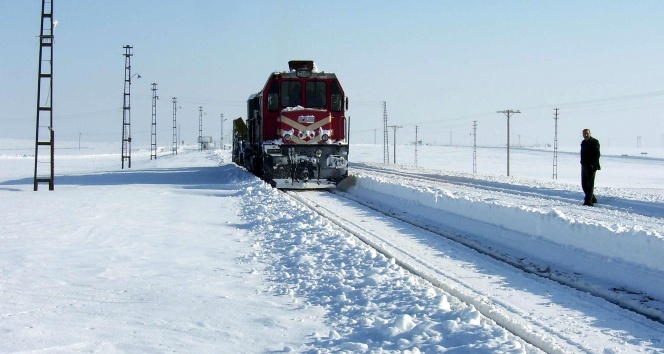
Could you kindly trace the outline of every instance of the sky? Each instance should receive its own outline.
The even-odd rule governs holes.
[[[507,116],[496,112],[510,109],[522,111],[510,118],[510,143],[516,145],[553,144],[557,123],[558,145],[578,146],[583,128],[590,128],[604,146],[664,147],[664,69],[660,63],[664,53],[664,4],[660,1],[498,1],[424,1],[402,2],[365,1],[163,1],[149,0],[102,2],[55,0],[54,92],[53,99],[56,140],[121,141],[125,45],[133,45],[132,72],[142,76],[132,80],[131,125],[134,142],[151,141],[152,83],[157,83],[157,142],[172,142],[173,97],[177,97],[177,119],[181,140],[190,142],[198,136],[200,106],[203,111],[203,134],[219,140],[223,113],[225,134],[229,134],[232,119],[246,116],[246,98],[261,90],[271,72],[286,70],[288,59],[312,59],[321,70],[337,74],[350,102],[351,140],[360,143],[383,143],[383,101],[387,107],[388,125],[403,126],[395,131],[397,142],[419,140],[431,144],[473,145],[473,123],[477,123],[476,138],[479,145],[505,146],[507,138]],[[35,125],[41,1],[0,0],[0,44],[5,54],[0,59],[0,137],[34,138]],[[559,108],[559,120],[554,120],[554,108]],[[389,139],[394,140],[394,131],[390,128]]]

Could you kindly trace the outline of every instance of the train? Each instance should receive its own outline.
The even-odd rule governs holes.
[[[249,96],[247,103],[247,119],[238,118],[233,121],[233,137],[232,158],[234,162],[279,189],[325,189],[334,188],[348,176],[349,135],[350,119],[347,115],[348,99],[335,73],[319,71],[313,60],[290,60],[288,71],[274,72],[270,75],[262,90]]]

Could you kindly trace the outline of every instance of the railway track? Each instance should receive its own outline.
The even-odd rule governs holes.
[[[499,250],[485,247],[460,235],[418,221],[401,210],[390,209],[373,202],[361,201],[349,194],[339,191],[328,192],[320,191],[293,192],[289,190],[288,195],[353,235],[371,247],[389,257],[413,274],[417,275],[446,292],[473,306],[483,314],[525,341],[547,353],[595,352],[594,344],[612,340],[602,329],[593,327],[584,320],[588,316],[600,318],[604,316],[625,316],[635,310],[627,303],[621,303],[612,298],[608,292],[604,294],[595,292],[591,298],[586,294],[589,290],[566,275],[532,264],[524,263],[523,259],[511,257]],[[560,307],[557,313],[562,320],[553,325],[545,318],[551,315],[551,307]],[[587,333],[586,339],[581,342],[568,335],[579,331]],[[645,315],[662,322],[661,313],[646,313]],[[553,301],[544,294],[555,294],[566,299]],[[573,306],[560,306],[559,303],[568,304],[572,303],[581,308],[582,312]],[[548,289],[538,292],[523,290],[533,288]],[[408,174],[402,177],[415,178],[419,176]],[[616,305],[612,305],[597,298],[602,298]],[[576,289],[559,290],[566,286]],[[649,320],[642,317],[645,327]],[[578,321],[568,321],[571,317]]]

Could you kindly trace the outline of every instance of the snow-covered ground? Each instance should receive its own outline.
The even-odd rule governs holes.
[[[0,225],[0,352],[340,352],[526,352],[534,349],[469,305],[413,275],[343,231],[269,187],[229,161],[228,151],[198,152],[194,146],[173,157],[167,149],[152,161],[149,150],[134,149],[131,169],[120,169],[120,144],[63,144],[56,152],[56,189],[50,192],[45,184],[33,193],[34,151],[30,141],[0,139],[0,196],[3,221]],[[383,167],[383,146],[351,145],[351,159],[359,168],[347,192],[417,211],[431,219],[438,212],[455,216],[453,226],[465,230],[499,230],[485,235],[486,241],[507,247],[502,235],[513,239],[524,234],[532,243],[511,242],[515,251],[574,273],[582,269],[590,279],[632,286],[657,300],[664,298],[661,282],[664,224],[661,217],[664,206],[663,152],[603,148],[602,167],[596,181],[599,204],[594,208],[581,207],[578,156],[573,147],[558,153],[557,180],[552,179],[553,155],[551,150],[511,149],[510,176],[506,177],[505,148],[477,148],[477,174],[473,174],[472,147],[420,146],[415,169],[414,146],[399,146],[393,178],[370,174],[359,167]],[[640,327],[623,326],[606,318],[587,318],[597,330],[607,334],[612,340],[582,349],[595,352],[664,352],[663,326],[634,314],[623,319]],[[474,187],[423,185],[399,177],[396,172],[417,172],[477,185]],[[529,248],[536,240],[555,246],[556,257],[552,257],[549,249]],[[584,333],[569,333],[570,342],[583,342]],[[624,328],[646,328],[634,333]]]

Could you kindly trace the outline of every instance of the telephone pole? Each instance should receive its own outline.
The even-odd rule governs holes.
[[[403,128],[403,126],[399,126],[393,125],[391,126],[386,126],[389,128],[393,128],[393,155],[394,153],[393,163],[396,164],[396,130],[400,128]]]
[[[520,113],[521,113],[520,110],[513,110],[509,110],[497,111],[497,113],[502,113],[506,115],[507,117],[507,176],[511,175],[510,174],[510,118],[513,114]]]

